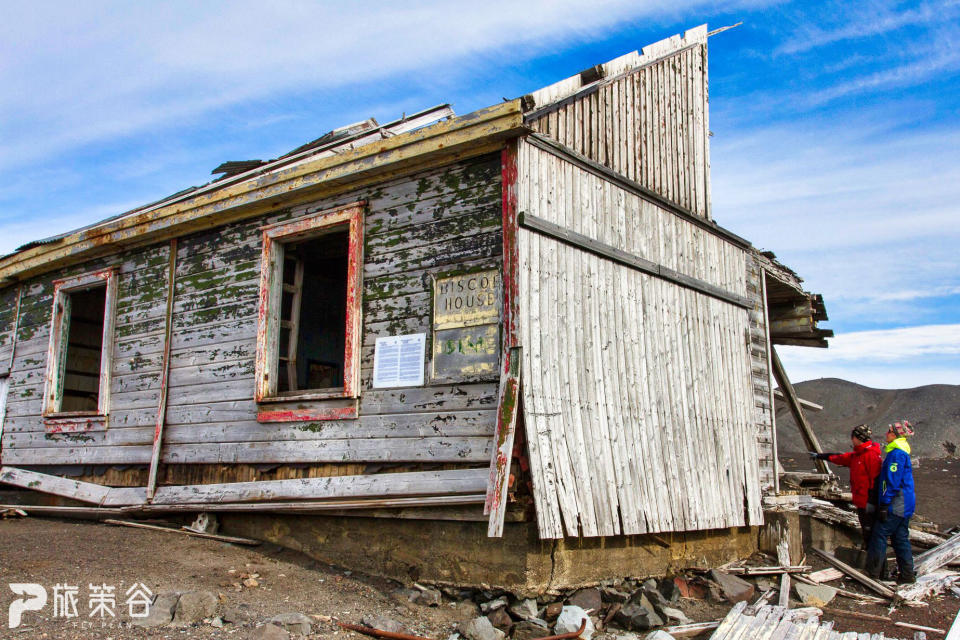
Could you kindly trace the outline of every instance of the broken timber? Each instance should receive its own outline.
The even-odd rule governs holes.
[[[413,472],[360,476],[343,476],[216,484],[169,486],[157,488],[152,505],[193,505],[198,506],[221,503],[294,499],[385,497],[406,497],[426,495],[438,495],[476,494],[485,492],[488,472],[484,469],[466,469],[462,470]],[[146,504],[146,488],[112,488],[11,467],[1,467],[0,482],[104,506],[132,506]]]
[[[814,501],[808,504],[800,504],[799,509],[802,513],[832,524],[839,524],[856,531],[861,530],[856,514],[846,511],[824,501]],[[910,528],[909,533],[910,543],[929,548],[939,546],[944,542],[943,538],[933,534]]]
[[[107,524],[165,532],[174,533],[194,537],[214,540],[224,542],[249,546],[256,546],[261,544],[261,541],[247,538],[228,536],[198,532],[184,529],[175,529],[142,523],[110,519],[105,519],[102,523]]]
[[[877,593],[889,599],[897,599],[897,594],[891,589],[841,561],[831,554],[825,551],[815,548],[811,548],[814,552],[833,566]]]
[[[945,542],[919,555],[915,558],[915,572],[917,576],[921,576],[953,562],[960,557],[960,532]]]
[[[521,348],[515,347],[509,349],[500,385],[496,437],[496,447],[493,451],[487,488],[484,512],[490,516],[488,531],[488,537],[502,537],[509,484],[511,460],[513,453],[514,438],[520,401],[520,386]]]
[[[816,435],[804,416],[800,402],[779,358],[775,347],[771,344],[770,349],[774,377],[787,402],[789,408],[797,424],[805,443],[810,450],[819,453],[823,452],[822,448]],[[816,466],[822,474],[830,472],[824,460],[816,460]]]

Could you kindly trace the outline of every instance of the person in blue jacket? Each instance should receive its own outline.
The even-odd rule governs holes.
[[[915,510],[915,493],[910,454],[911,450],[906,438],[915,434],[909,422],[903,420],[890,425],[886,434],[885,455],[878,480],[878,512],[867,554],[867,570],[872,577],[879,578],[885,573],[887,539],[890,538],[896,557],[899,573],[896,582],[903,584],[915,582],[914,566],[909,536],[909,521]]]

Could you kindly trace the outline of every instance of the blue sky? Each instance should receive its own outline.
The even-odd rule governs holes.
[[[24,242],[86,224],[210,179],[209,171],[224,160],[275,157],[333,128],[373,116],[382,122],[446,101],[462,114],[525,93],[703,22],[714,28],[742,21],[744,25],[710,39],[710,80],[714,219],[768,250],[800,273],[809,289],[824,294],[835,338],[830,349],[783,348],[782,356],[793,380],[832,376],[889,389],[960,380],[960,2],[706,2],[675,0],[666,10],[661,3],[605,1],[348,3],[246,2],[225,3],[8,3],[0,36],[0,254]]]

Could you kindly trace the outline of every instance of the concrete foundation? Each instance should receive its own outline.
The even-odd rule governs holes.
[[[502,588],[528,596],[554,589],[573,588],[608,578],[664,575],[690,566],[711,567],[751,555],[757,548],[757,527],[750,527],[646,536],[539,540],[535,523],[506,523],[502,539],[487,538],[485,522],[470,522],[300,515],[222,515],[221,522],[224,533],[261,539],[302,552],[321,561],[407,582],[415,580],[464,585],[483,585]]]

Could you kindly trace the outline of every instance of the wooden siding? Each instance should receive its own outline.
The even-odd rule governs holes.
[[[594,536],[705,529],[761,523],[762,519],[757,448],[757,426],[749,347],[750,316],[747,310],[611,261],[522,227],[519,231],[520,325],[524,377],[523,402],[538,523],[541,537]],[[522,142],[518,152],[519,210],[741,296],[748,296],[747,250],[542,148]]]
[[[462,466],[485,466],[490,458],[496,419],[497,380],[437,385],[403,389],[371,389],[373,349],[377,336],[430,331],[432,275],[470,267],[500,269],[502,251],[500,173],[499,154],[492,154],[272,214],[184,237],[178,240],[169,379],[162,458],[163,463],[340,463],[352,473],[356,462],[458,463]],[[2,462],[7,465],[146,464],[150,461],[161,384],[169,245],[164,243],[63,269],[25,283],[18,344],[3,438]],[[366,201],[360,419],[319,422],[258,423],[253,389],[261,245],[261,226],[362,199]],[[45,431],[40,406],[54,279],[109,266],[118,267],[118,297],[111,388],[110,425],[107,431],[55,434]],[[0,291],[0,353],[9,340],[3,337],[16,287]]]
[[[763,494],[771,494],[776,492],[776,455],[774,417],[771,407],[771,396],[772,392],[770,363],[768,355],[769,348],[763,282],[763,271],[756,259],[757,253],[751,252],[747,259],[747,288],[748,296],[754,303],[749,311],[750,325],[750,356],[753,396],[756,413],[757,443],[760,473],[760,488]]]
[[[577,90],[579,83],[575,77],[572,85],[552,91],[548,88],[534,94],[538,106],[527,117],[528,123],[538,132],[547,135],[574,150],[640,184],[679,206],[702,217],[710,218],[708,91],[707,82],[707,34],[705,26],[686,32],[684,39],[677,36],[644,48],[641,55],[634,53],[603,65],[605,78]]]

